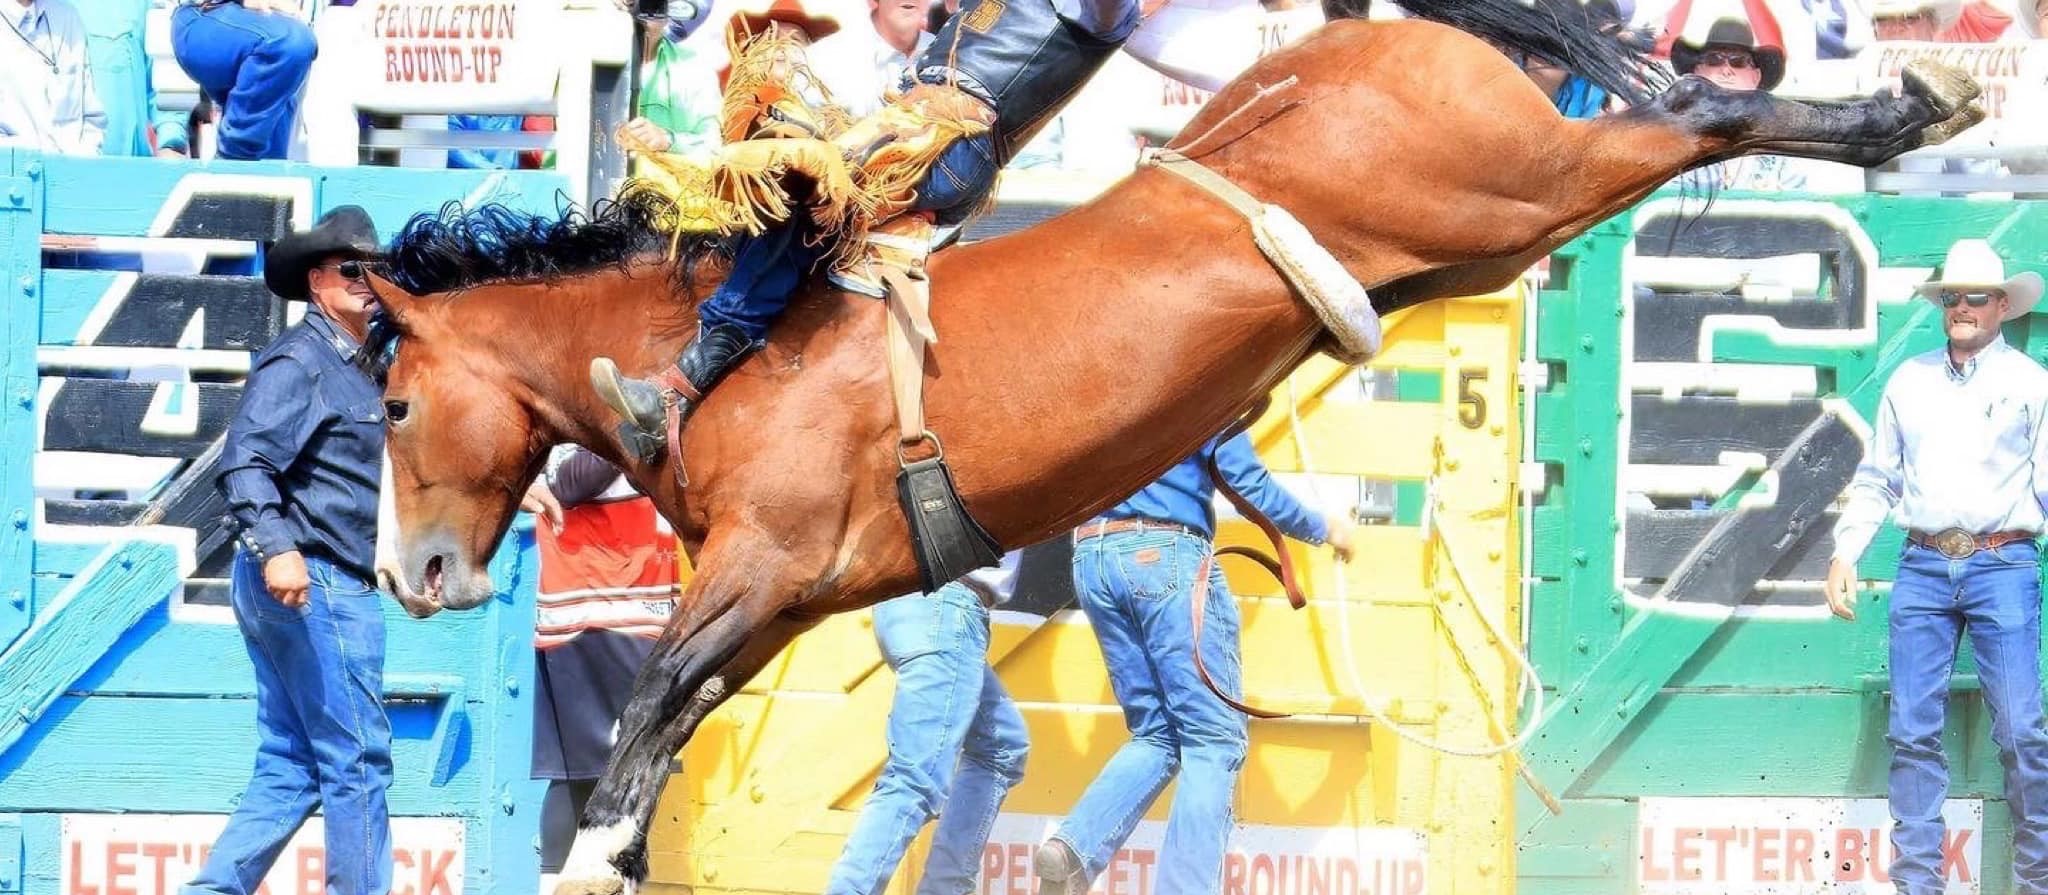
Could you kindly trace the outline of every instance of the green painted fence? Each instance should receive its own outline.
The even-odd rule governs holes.
[[[1871,587],[1854,624],[1830,617],[1821,599],[1836,497],[1861,453],[1856,427],[1871,418],[1887,377],[1906,357],[1941,345],[1937,308],[1910,297],[1958,238],[1988,238],[2013,270],[2048,270],[2048,203],[1861,196],[1833,200],[1722,195],[1713,199],[1659,197],[1577,239],[1554,257],[1550,287],[1539,297],[1535,341],[1548,383],[1534,400],[1535,457],[1547,469],[1532,517],[1530,647],[1554,706],[1524,757],[1565,810],[1555,815],[1524,786],[1516,809],[1520,893],[1746,892],[1777,883],[1876,883],[1888,858],[1885,591],[1901,544],[1889,525],[1861,565]],[[1966,643],[1955,676],[1947,739],[1952,778],[1951,892],[2009,893],[2010,829],[1998,758]],[[2038,313],[2008,325],[2007,339],[2048,363],[2048,320]]]

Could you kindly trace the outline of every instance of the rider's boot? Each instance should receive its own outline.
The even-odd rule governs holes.
[[[610,358],[594,358],[590,370],[591,385],[604,403],[625,418],[618,431],[624,446],[642,462],[653,462],[667,447],[667,414],[674,408],[679,429],[705,395],[741,358],[758,346],[738,327],[728,323],[700,327],[699,333],[685,348],[675,365],[648,379],[626,378]]]

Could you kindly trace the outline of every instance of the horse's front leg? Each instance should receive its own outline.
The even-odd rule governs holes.
[[[646,878],[646,837],[658,798],[669,775],[672,759],[707,716],[742,687],[800,633],[817,621],[780,614],[797,587],[774,576],[772,564],[731,562],[732,551],[716,551],[707,544],[698,573],[683,598],[684,610],[672,621],[638,675],[608,765],[584,811],[577,834],[553,895],[622,895],[628,879],[636,886]],[[725,570],[746,568],[752,579]]]

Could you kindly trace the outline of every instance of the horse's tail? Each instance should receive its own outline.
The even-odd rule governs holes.
[[[1632,105],[1643,102],[1667,85],[1671,77],[1642,51],[1603,31],[1602,20],[1591,13],[1595,5],[1584,0],[1398,0],[1396,5],[1412,17],[1439,22],[1486,39],[1498,45],[1546,59],[1589,80]],[[1327,18],[1365,18],[1371,0],[1322,0]]]

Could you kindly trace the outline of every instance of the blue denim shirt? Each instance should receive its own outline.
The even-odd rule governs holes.
[[[254,360],[238,411],[227,432],[216,483],[226,497],[240,544],[260,561],[294,550],[321,557],[372,581],[384,431],[380,388],[351,361],[359,345],[315,308],[300,323],[284,332]]]
[[[1102,514],[1101,519],[1139,518],[1184,524],[1213,539],[1215,486],[1206,469],[1206,457],[1213,451],[1218,468],[1230,485],[1267,516],[1288,536],[1312,544],[1321,544],[1328,535],[1324,518],[1306,507],[1273,480],[1252,448],[1248,435],[1240,434],[1226,441],[1210,440],[1204,447],[1125,501]]]

